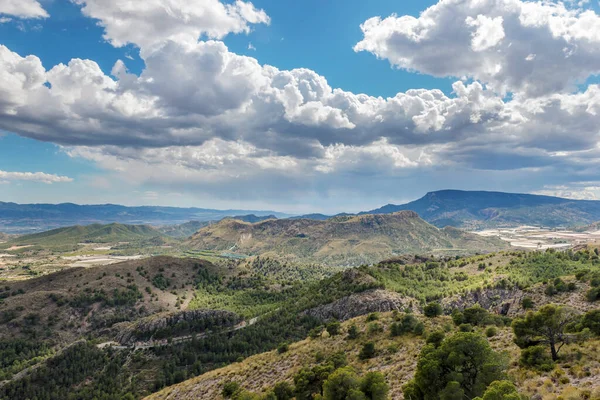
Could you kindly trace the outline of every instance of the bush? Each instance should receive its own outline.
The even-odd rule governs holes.
[[[443,310],[442,306],[438,303],[434,302],[431,302],[424,307],[424,315],[430,318],[436,317],[442,315],[443,311]]]
[[[438,348],[443,341],[446,334],[442,331],[435,331],[428,335],[426,342],[428,344],[432,344],[434,347]]]
[[[359,332],[357,326],[354,324],[350,326],[348,330],[348,334],[347,338],[350,339],[357,339],[359,336]]]
[[[533,346],[522,350],[521,355],[519,362],[521,366],[532,368],[536,369],[540,371],[550,371],[554,368],[554,364],[550,356],[547,351],[545,346]]]
[[[464,316],[462,312],[457,309],[454,309],[452,312],[451,316],[454,323],[457,326],[461,325],[464,321]]]
[[[279,354],[281,354],[287,352],[289,349],[289,345],[286,343],[282,343],[278,346],[277,350]]]
[[[289,400],[293,399],[294,395],[294,389],[291,384],[285,381],[276,384],[273,391],[277,400]]]
[[[362,360],[373,358],[376,354],[375,344],[373,342],[369,342],[364,344],[359,354],[359,358]]]
[[[597,310],[592,310],[586,313],[583,317],[581,322],[582,328],[586,328],[596,335],[600,335],[600,309],[595,309]]]
[[[368,333],[371,335],[376,334],[383,331],[383,328],[379,323],[373,322],[369,324],[368,329]]]
[[[531,309],[534,307],[534,303],[531,297],[526,297],[522,300],[521,304],[524,310],[525,309]]]
[[[379,313],[374,312],[374,313],[369,314],[366,319],[366,322],[370,322],[375,321],[379,319]]]
[[[459,326],[459,331],[462,332],[472,332],[473,330],[472,324],[464,323]]]
[[[590,302],[594,302],[600,299],[600,287],[594,287],[590,289],[589,289],[586,294],[586,299]]]
[[[489,338],[493,337],[497,335],[497,331],[496,327],[492,326],[490,327],[488,327],[485,332],[486,336]]]
[[[223,397],[227,398],[231,398],[236,392],[240,391],[241,388],[238,382],[228,381],[223,386],[222,393]]]
[[[327,332],[332,336],[338,335],[340,332],[340,324],[338,321],[334,321],[329,323],[328,323],[326,327]]]

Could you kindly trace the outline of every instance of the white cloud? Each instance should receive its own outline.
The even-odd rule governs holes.
[[[148,0],[141,2],[133,2],[129,0],[70,0],[75,3],[82,6],[82,12],[87,16],[98,20],[100,25],[105,29],[104,38],[115,46],[120,47],[129,44],[134,44],[145,50],[169,41],[183,42],[193,44],[203,35],[213,39],[219,39],[230,33],[249,33],[251,24],[270,24],[270,19],[264,11],[255,8],[251,3],[239,0],[229,4],[225,4],[218,0]]]
[[[0,15],[9,15],[15,17],[27,19],[34,18],[46,18],[49,16],[40,3],[36,0],[2,0],[0,3]],[[7,22],[5,17],[2,22]]]
[[[12,172],[4,171],[0,170],[0,181],[3,181],[3,183],[7,183],[11,181],[30,181],[48,184],[72,182],[74,179],[64,176],[62,176],[40,172]]]
[[[418,17],[393,15],[386,18],[375,17],[367,20],[361,26],[365,37],[354,47],[355,51],[368,51],[400,68],[440,77],[459,77],[466,76],[488,84],[499,92],[509,91],[526,93],[532,96],[546,95],[555,92],[572,90],[575,83],[583,82],[587,77],[600,73],[600,17],[593,10],[568,7],[563,3],[554,3],[546,1],[494,0],[443,0],[427,9]],[[535,51],[536,58],[529,57]]]
[[[196,39],[200,36],[220,37],[230,32],[246,32],[253,23],[269,22],[267,16],[247,2],[212,7],[213,18],[203,19],[202,9],[214,1],[192,3],[172,0],[169,11],[150,0],[138,13],[127,12],[128,1],[86,1],[83,10],[106,28],[105,36],[114,46],[135,43],[146,66],[139,76],[129,72],[124,61],[116,62],[109,77],[94,61],[74,59],[46,70],[37,56],[24,57],[0,45],[0,129],[36,139],[62,144],[69,155],[91,160],[112,175],[95,183],[99,187],[121,181],[158,193],[195,191],[220,197],[269,198],[357,193],[391,195],[384,189],[394,185],[393,193],[402,193],[401,181],[423,191],[450,186],[512,184],[528,179],[532,188],[591,180],[600,173],[600,87],[591,84],[578,92],[567,92],[573,82],[593,72],[600,58],[594,34],[595,15],[547,3],[525,3],[515,0],[443,0],[417,18],[402,17],[368,20],[363,26],[366,38],[356,47],[387,58],[400,67],[440,76],[465,76],[452,86],[453,93],[446,94],[439,90],[414,89],[384,98],[332,88],[324,77],[308,69],[282,70],[231,52],[222,41]],[[139,30],[121,30],[121,26],[140,26]],[[516,90],[512,96],[505,97],[502,90]],[[449,23],[453,14],[462,23]],[[593,32],[583,32],[582,23]]]

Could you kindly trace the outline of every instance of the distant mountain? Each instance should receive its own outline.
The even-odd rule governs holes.
[[[250,215],[243,215],[239,216],[227,217],[232,219],[239,220],[245,222],[251,223],[255,223],[271,219],[277,219],[276,215],[271,215],[259,216],[252,214],[248,214]]]
[[[59,245],[82,243],[108,243],[125,242],[146,239],[160,238],[164,235],[156,229],[146,225],[126,225],[114,223],[106,225],[95,224],[84,226],[75,226],[56,229],[40,233],[21,236],[7,243],[14,243],[20,245],[35,245],[47,247],[51,247]]]
[[[600,219],[600,201],[582,200],[576,200],[547,196],[498,192],[445,190],[428,193],[420,199],[403,205],[394,205],[390,204],[375,210],[368,211],[360,214],[385,214],[405,210],[414,211],[427,221],[439,227],[450,226],[469,228],[482,228],[496,226],[537,225],[552,227],[590,224]]]
[[[273,215],[279,218],[284,218],[290,215],[269,211],[235,210],[221,210],[194,208],[161,207],[153,206],[129,207],[109,204],[103,205],[49,204],[21,204],[0,202],[0,231],[8,233],[24,233],[39,232],[55,228],[76,225],[87,225],[95,223],[105,224],[110,223],[164,225],[180,224],[190,221],[215,221],[229,216],[253,214],[258,216]]]
[[[267,254],[282,256],[290,256],[298,260],[310,262],[319,262],[335,265],[354,265],[374,262],[402,254],[413,253],[470,253],[497,250],[508,246],[496,238],[486,238],[453,228],[439,229],[422,220],[415,212],[404,211],[388,215],[371,215],[334,217],[324,221],[305,219],[289,219],[269,220],[253,224],[231,219],[227,219],[203,228],[189,239],[187,245],[195,249],[234,252],[250,255]]]
[[[170,237],[177,238],[185,238],[190,236],[195,233],[200,229],[210,224],[210,221],[191,221],[181,224],[161,226],[157,227],[158,231]]]

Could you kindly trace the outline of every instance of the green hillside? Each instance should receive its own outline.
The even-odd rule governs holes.
[[[396,213],[380,215],[340,216],[323,221],[300,219],[269,220],[253,224],[231,219],[227,219],[202,229],[190,238],[186,244],[194,249],[205,249],[239,253],[248,255],[265,254],[272,254],[289,257],[302,261],[319,262],[332,265],[356,265],[372,263],[388,258],[408,253],[463,254],[500,250],[508,246],[496,238],[486,238],[455,229],[439,229],[423,221],[416,213],[409,211]]]
[[[164,235],[153,227],[146,225],[126,225],[115,223],[106,225],[95,224],[84,226],[75,226],[56,229],[40,233],[22,236],[8,242],[11,244],[21,246],[29,245],[49,247],[61,246],[66,244],[89,243],[112,243],[134,241],[163,237]]]

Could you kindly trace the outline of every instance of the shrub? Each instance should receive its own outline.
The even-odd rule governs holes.
[[[436,348],[440,346],[440,345],[443,341],[445,336],[445,332],[437,330],[439,331],[435,331],[428,335],[426,342],[427,344],[431,344]]]
[[[329,335],[334,336],[339,334],[340,332],[340,324],[338,321],[334,321],[327,324],[326,329],[329,334]]]
[[[496,327],[492,326],[490,327],[488,327],[485,332],[486,336],[489,338],[493,337],[497,335],[497,331]]]
[[[464,323],[459,326],[459,331],[462,332],[472,332],[473,330],[472,324]]]
[[[379,313],[374,312],[374,313],[369,314],[366,319],[366,322],[370,322],[375,321],[379,319]]]
[[[531,309],[534,307],[534,303],[531,297],[526,297],[522,300],[521,304],[524,310],[525,309]]]
[[[348,328],[348,334],[347,338],[350,339],[355,339],[359,337],[359,332],[357,326],[354,324]]]
[[[289,349],[289,345],[286,343],[282,343],[278,346],[277,350],[279,354],[281,354],[287,352]]]
[[[277,400],[289,400],[293,399],[294,395],[294,389],[291,384],[285,381],[276,384],[273,391]]]
[[[539,345],[537,346],[533,346],[522,350],[521,355],[519,362],[521,366],[532,368],[542,371],[550,371],[554,368],[554,364],[552,360],[545,347]]]
[[[587,291],[586,294],[586,299],[590,302],[594,302],[600,299],[600,287],[593,287]]]
[[[359,354],[359,358],[362,360],[373,358],[376,354],[375,344],[373,342],[369,342],[364,344]]]
[[[238,382],[228,381],[223,386],[222,393],[223,397],[227,398],[231,398],[236,392],[240,391],[241,388]]]
[[[441,315],[443,312],[442,306],[438,303],[434,302],[431,302],[424,307],[424,315],[430,318],[436,317]]]

